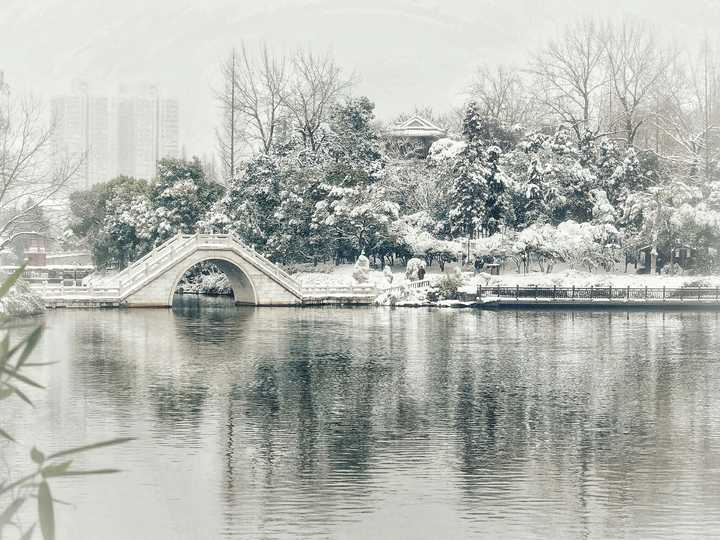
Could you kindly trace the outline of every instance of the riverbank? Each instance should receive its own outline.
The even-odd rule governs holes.
[[[498,275],[482,273],[460,272],[452,266],[446,268],[446,272],[430,269],[422,282],[407,280],[402,269],[394,269],[391,282],[381,271],[371,270],[369,283],[379,291],[374,304],[401,307],[471,307],[475,308],[548,306],[559,307],[638,307],[673,308],[676,303],[683,310],[694,306],[706,308],[717,305],[717,290],[720,286],[720,276],[647,275],[612,273],[594,273],[570,270],[553,273],[532,272],[527,274],[509,273]],[[347,287],[358,284],[352,279],[352,265],[325,268],[320,272],[299,272],[293,276],[305,287]]]
[[[689,286],[698,286],[713,287],[720,286],[720,275],[695,276],[683,275],[656,275],[625,273],[595,273],[572,270],[565,270],[553,273],[531,272],[525,274],[509,272],[498,275],[492,275],[485,273],[462,272],[463,287],[492,286],[532,286],[545,287],[549,286],[568,287],[622,287],[679,288]],[[334,287],[356,285],[352,277],[353,265],[325,266],[321,271],[308,271],[298,272],[292,275],[302,286],[325,286]],[[410,283],[405,276],[404,268],[396,267],[392,269],[393,280],[389,284],[381,270],[371,270],[369,284],[382,289]],[[457,266],[448,264],[444,273],[435,267],[429,268],[424,278],[432,282],[439,281],[443,276],[454,275]]]
[[[456,266],[447,265],[444,272],[429,270],[422,280],[408,280],[403,269],[397,268],[390,272],[375,270],[369,271],[368,280],[358,284],[353,278],[353,265],[320,267],[322,271],[297,271],[292,274],[292,288],[297,291],[296,301],[284,305],[365,305],[420,307],[452,307],[493,308],[508,305],[519,307],[548,304],[557,307],[581,308],[585,305],[596,308],[608,305],[669,307],[678,300],[684,310],[694,305],[711,306],[720,305],[720,276],[653,276],[632,274],[579,272],[570,270],[549,274],[537,272],[525,274],[509,273],[498,275],[460,271]],[[124,305],[116,287],[42,287],[38,289],[47,307],[120,307]],[[231,291],[226,276],[220,273],[213,273],[201,279],[181,283],[176,292],[180,294],[226,295]],[[278,305],[273,302],[264,304],[260,298],[258,305]]]

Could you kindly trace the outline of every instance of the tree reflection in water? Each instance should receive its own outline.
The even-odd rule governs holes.
[[[718,316],[693,313],[493,312],[363,309],[233,308],[219,301],[201,308],[194,299],[170,311],[60,312],[49,314],[50,329],[42,346],[67,360],[52,376],[69,381],[53,399],[59,408],[82,397],[94,404],[84,410],[88,426],[118,421],[140,436],[146,452],[125,467],[142,473],[156,454],[162,463],[178,459],[193,493],[180,489],[181,477],[154,473],[156,489],[177,496],[166,503],[176,510],[189,497],[195,506],[182,508],[185,526],[200,520],[212,536],[367,536],[370,532],[392,536],[457,537],[475,533],[512,536],[686,536],[704,531],[703,524],[720,524],[720,442],[718,344]],[[128,485],[117,493],[116,506],[141,513],[142,488]],[[157,538],[167,537],[167,523],[148,512],[143,526]],[[203,507],[203,518],[192,514]]]

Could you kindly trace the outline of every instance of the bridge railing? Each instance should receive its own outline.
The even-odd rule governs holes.
[[[143,279],[179,259],[184,257],[194,250],[201,246],[211,247],[216,246],[226,248],[234,244],[240,248],[240,252],[265,273],[273,277],[290,291],[300,297],[304,294],[304,290],[293,277],[266,258],[233,234],[212,234],[208,233],[184,234],[179,233],[171,238],[142,257],[117,274],[91,281],[85,286],[79,287],[77,294],[87,294],[92,290],[97,291],[103,288],[120,294],[139,284]],[[67,294],[76,294],[67,288]]]
[[[109,281],[120,283],[120,284],[127,283],[135,276],[146,271],[147,263],[153,259],[163,255],[172,254],[175,250],[180,249],[181,245],[188,243],[182,241],[186,235],[177,234],[136,261],[132,263],[121,272],[108,278]]]
[[[118,296],[120,291],[119,287],[107,286],[68,286],[58,285],[39,284],[31,286],[32,290],[39,293],[42,297],[47,298],[87,297],[109,297],[114,298]]]
[[[384,292],[398,292],[407,289],[415,289],[427,287],[431,286],[432,282],[427,279],[423,279],[425,280],[410,281],[402,284],[389,287]]]
[[[378,291],[376,287],[371,285],[349,285],[345,286],[303,286],[303,292],[305,296],[341,295],[376,295]]]
[[[267,272],[273,275],[292,289],[298,294],[302,293],[301,289],[303,289],[292,276],[283,270],[281,268],[259,253],[251,246],[249,246],[236,236],[231,234],[230,237],[234,242],[243,248],[245,253],[251,256],[255,262]]]
[[[170,260],[180,258],[200,246],[216,247],[227,247],[231,242],[241,247],[241,253],[251,257],[252,261],[266,273],[273,276],[296,295],[302,296],[302,289],[292,277],[234,235],[230,234],[197,233],[195,234],[179,234],[171,240],[160,246],[129,267],[125,273],[119,276],[119,287],[131,286],[138,276],[148,274]]]
[[[169,262],[185,255],[189,252],[195,249],[195,235],[176,235],[174,238],[152,251],[136,263],[129,267],[125,273],[116,277],[118,285],[121,289],[125,289],[129,286],[132,286],[138,276],[143,276],[148,274],[153,270],[163,265],[163,263]]]
[[[264,256],[256,251],[254,247],[248,245],[235,235],[229,235],[233,241],[243,247],[247,252],[250,255],[261,264],[265,267],[269,268],[275,275],[280,276],[288,280],[295,282],[294,278]]]

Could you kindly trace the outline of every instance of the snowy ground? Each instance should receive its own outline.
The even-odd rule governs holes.
[[[537,272],[531,272],[527,274],[520,274],[513,272],[506,272],[498,276],[465,272],[465,288],[475,288],[479,285],[486,286],[527,286],[590,287],[624,287],[677,288],[688,285],[697,286],[720,287],[720,275],[708,276],[687,276],[643,275],[631,273],[591,273],[583,271],[564,270],[548,274]],[[352,277],[353,265],[341,265],[332,267],[324,267],[322,272],[300,272],[293,276],[302,286],[348,286],[354,283]],[[389,286],[382,272],[372,269],[370,276],[371,283],[381,290]],[[394,279],[391,287],[406,283],[404,269],[396,266],[393,270]],[[439,268],[433,267],[427,271],[426,279],[439,280],[442,275]],[[447,265],[444,273],[452,273],[454,269],[452,265]]]
[[[321,272],[310,272],[304,271],[292,275],[300,285],[308,287],[332,287],[349,286],[357,283],[352,278],[353,265],[347,265],[331,266],[324,266]],[[380,270],[370,270],[370,285],[374,285],[379,288],[384,288],[388,286],[387,281]],[[397,270],[395,280],[406,277],[398,270]]]

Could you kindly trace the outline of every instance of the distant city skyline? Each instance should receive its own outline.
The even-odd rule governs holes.
[[[180,126],[179,100],[163,96],[157,87],[149,84],[139,85],[120,85],[114,94],[103,95],[94,90],[91,82],[75,80],[69,93],[53,97],[51,101],[51,115],[56,124],[53,139],[55,155],[61,161],[64,157],[87,155],[72,187],[87,189],[97,183],[122,175],[144,178],[154,178],[158,159],[166,157],[177,158],[180,154],[179,132]]]

